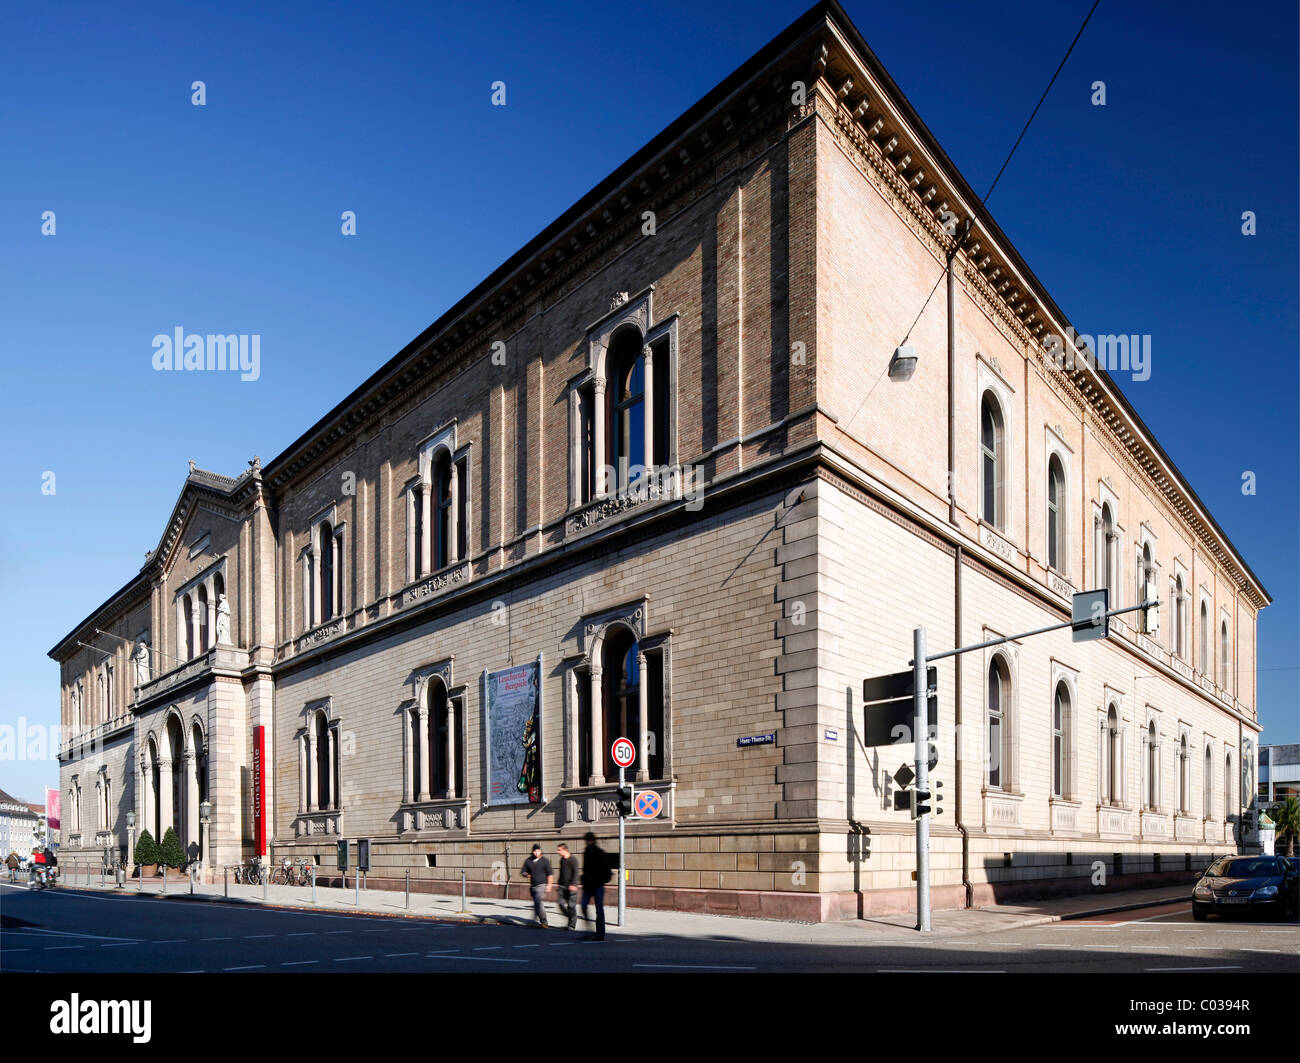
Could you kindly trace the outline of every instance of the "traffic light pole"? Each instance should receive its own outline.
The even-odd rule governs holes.
[[[618,818],[619,840],[618,882],[618,925],[622,928],[625,924],[626,891],[625,858],[625,817],[621,814]],[[625,786],[625,769],[620,765],[619,770],[619,785],[620,795]]]
[[[926,633],[924,627],[917,627],[914,631],[913,685],[916,793],[928,791],[928,732],[926,706],[928,694],[926,680]],[[917,875],[917,894],[918,932],[930,932],[929,852],[929,815],[918,815],[916,819]]]
[[[928,664],[946,658],[1065,628],[1079,628],[1072,620],[927,656],[925,627],[914,628],[913,685],[916,795],[928,791],[928,724],[926,710],[927,691],[926,670]],[[929,811],[916,815],[917,879],[917,930],[923,932],[930,932],[929,845]],[[1159,601],[1151,600],[1132,607],[1105,611],[1090,618],[1091,625],[1097,626],[1112,616],[1160,606]]]

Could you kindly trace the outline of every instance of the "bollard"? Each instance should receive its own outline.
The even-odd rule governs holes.
[[[354,876],[355,896],[355,903],[358,908],[359,906],[360,880],[360,874],[359,872]]]
[[[459,915],[460,914],[464,914],[468,912],[466,900],[466,871],[462,868],[462,903]]]
[[[162,894],[167,895],[167,865],[163,863],[162,888]]]
[[[311,875],[312,901],[313,905],[315,905],[317,901],[316,884],[316,870],[314,864],[310,870]]]
[[[143,864],[138,863],[137,865],[139,872],[139,881],[138,892],[143,892]]]
[[[189,893],[192,897],[194,890],[194,872],[192,868],[188,869],[189,883]]]
[[[405,875],[405,906],[408,910],[410,907],[410,870],[406,868]]]
[[[229,866],[226,866],[223,871],[223,894],[225,899],[228,899],[229,895],[228,886],[229,888]]]
[[[268,884],[270,875],[269,872],[269,868],[263,870],[262,876],[263,894],[263,901],[267,900],[268,892]]]

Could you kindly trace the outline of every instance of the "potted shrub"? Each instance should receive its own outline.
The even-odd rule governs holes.
[[[143,867],[143,873],[147,876],[151,876],[156,873],[159,857],[157,844],[147,829],[142,831],[136,843],[134,856],[136,864]]]
[[[169,827],[165,833],[158,851],[158,863],[172,869],[180,869],[185,862],[184,852],[174,828]]]

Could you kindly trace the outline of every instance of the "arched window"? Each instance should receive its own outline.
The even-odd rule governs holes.
[[[1157,598],[1155,569],[1150,544],[1143,544],[1141,567],[1141,586],[1140,591],[1143,601],[1153,601]],[[1140,619],[1141,631],[1146,634],[1153,634],[1156,623],[1156,616],[1155,607],[1141,610],[1139,614]]]
[[[1146,767],[1147,783],[1146,806],[1151,811],[1158,809],[1159,787],[1159,752],[1156,725],[1154,720],[1149,723],[1147,739],[1147,762]]]
[[[332,762],[331,746],[328,723],[323,712],[317,712],[313,722],[316,741],[316,762],[313,766],[315,776],[317,807],[321,809],[333,809]]]
[[[1186,614],[1186,597],[1182,577],[1180,573],[1175,580],[1174,615],[1174,628],[1173,651],[1180,658],[1186,659],[1186,638],[1185,634]]]
[[[320,622],[330,621],[335,614],[335,556],[332,525],[328,520],[319,524],[317,548],[319,561],[317,567],[320,574],[319,596],[320,610]]]
[[[183,597],[184,632],[186,659],[192,659],[195,653],[193,604],[190,595],[186,593]]]
[[[1219,685],[1225,690],[1231,690],[1230,653],[1228,626],[1226,621],[1221,621],[1220,630],[1220,647],[1219,652],[1220,656]]]
[[[1108,708],[1105,737],[1106,763],[1103,772],[1104,801],[1113,805],[1119,804],[1121,795],[1122,765],[1120,751],[1120,740],[1118,714],[1114,704]]]
[[[1233,776],[1232,755],[1228,751],[1225,755],[1225,763],[1224,810],[1224,823],[1230,822],[1232,815],[1232,790]]]
[[[990,392],[985,392],[981,404],[980,465],[981,487],[981,517],[994,527],[1002,528],[1004,523],[1005,436],[1003,415],[995,396]]]
[[[633,328],[620,330],[611,346],[609,354],[611,370],[609,375],[610,405],[610,452],[619,491],[623,490],[640,477],[647,463],[645,449],[644,362],[640,335]]]
[[[993,658],[988,671],[988,786],[1000,788],[1010,783],[1007,758],[1010,702],[1010,679],[1007,667],[1002,657],[998,655]]]
[[[640,724],[640,685],[639,646],[631,631],[621,627],[610,632],[606,640],[602,675],[604,688],[605,778],[617,778],[617,768],[608,752],[615,738],[626,737],[639,746]]]
[[[1208,821],[1212,816],[1212,749],[1208,744],[1205,749],[1204,764],[1204,778],[1203,787],[1204,791],[1203,814]]]
[[[418,579],[426,574],[424,562],[424,545],[426,531],[424,525],[424,507],[422,501],[422,493],[425,487],[417,487],[411,491],[411,519],[413,524],[412,543],[412,548],[411,552],[414,577]]]
[[[453,492],[451,455],[443,449],[439,455],[433,473],[434,492],[433,501],[434,510],[433,517],[434,538],[432,546],[433,552],[432,568],[436,572],[452,563],[451,537],[454,533],[453,516]]]
[[[1065,544],[1065,530],[1068,518],[1065,503],[1066,498],[1065,477],[1059,457],[1054,453],[1049,460],[1048,471],[1047,496],[1048,563],[1051,568],[1062,571],[1064,566]]]
[[[1179,812],[1186,813],[1190,811],[1190,787],[1191,783],[1190,772],[1190,758],[1186,734],[1180,738],[1179,749],[1179,769],[1178,786],[1179,790],[1178,805]]]
[[[1052,752],[1053,796],[1064,797],[1071,789],[1070,783],[1067,779],[1069,738],[1072,727],[1071,712],[1071,703],[1067,684],[1063,681],[1058,683],[1054,697],[1052,723]]]
[[[198,654],[206,653],[209,647],[209,603],[206,586],[200,585],[197,591],[197,616],[198,642]]]
[[[1118,533],[1116,529],[1114,515],[1109,503],[1103,503],[1100,529],[1101,541],[1098,545],[1098,555],[1102,570],[1099,576],[1099,586],[1109,589],[1109,606],[1114,609],[1117,605],[1115,578],[1118,550]]]
[[[1207,604],[1203,601],[1200,608],[1199,623],[1199,670],[1204,674],[1208,674],[1210,659],[1209,653],[1210,629]]]

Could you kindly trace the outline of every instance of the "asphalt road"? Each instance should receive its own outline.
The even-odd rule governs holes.
[[[521,925],[498,925],[314,912],[143,896],[100,894],[64,888],[35,892],[0,884],[0,970],[11,972],[115,973],[122,972],[440,972],[478,970],[534,972],[953,972],[1240,973],[1300,971],[1300,926],[1246,920],[1193,922],[1187,902],[1100,917],[1011,929],[884,942],[872,939],[867,926],[860,943],[799,945],[762,939],[762,923],[738,919],[735,935],[622,934],[612,927],[605,942],[585,941],[585,934]]]

